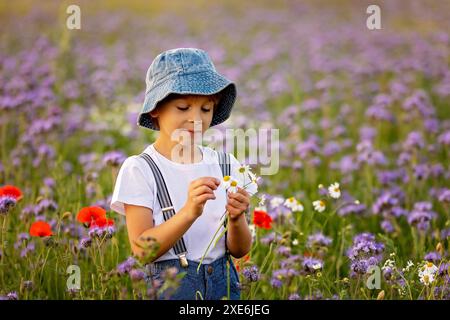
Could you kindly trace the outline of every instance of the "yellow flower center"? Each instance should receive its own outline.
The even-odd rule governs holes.
[[[240,173],[244,173],[245,172],[245,168],[244,167],[240,167],[239,170]]]
[[[326,204],[322,201],[319,201],[320,206],[324,207],[325,205]]]
[[[230,185],[233,187],[237,186],[237,182],[236,181],[232,181]]]
[[[339,192],[339,188],[335,188],[334,190],[335,192]]]
[[[429,275],[424,275],[424,281],[425,283],[429,283]]]
[[[433,263],[429,262],[427,264],[428,269],[429,267],[430,269],[433,265]]]
[[[225,181],[225,182],[230,180],[230,176],[224,176],[223,180]]]

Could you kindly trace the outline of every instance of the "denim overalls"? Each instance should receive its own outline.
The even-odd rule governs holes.
[[[147,265],[148,276],[147,281],[150,288],[153,284],[151,280],[165,281],[161,277],[163,270],[172,267],[176,267],[178,272],[186,272],[180,283],[180,285],[176,291],[165,290],[156,297],[160,300],[219,300],[223,298],[228,299],[228,281],[227,260],[229,261],[229,300],[240,300],[240,286],[238,273],[234,265],[231,260],[231,258],[227,259],[225,255],[208,264],[202,264],[197,275],[198,262],[188,260],[188,268],[182,267],[178,259],[173,259],[156,262]]]

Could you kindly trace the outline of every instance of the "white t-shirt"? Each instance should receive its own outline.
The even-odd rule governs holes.
[[[151,169],[146,161],[137,155],[132,155],[124,161],[117,176],[111,201],[110,208],[120,214],[125,215],[124,203],[142,206],[152,209],[155,226],[165,222],[157,197],[156,183]],[[222,173],[219,165],[217,153],[213,149],[199,145],[203,155],[201,162],[186,164],[181,164],[170,160],[158,152],[151,143],[144,151],[151,156],[160,170],[166,183],[175,211],[178,212],[184,205],[186,201],[190,182],[203,176],[211,176],[222,180]],[[214,192],[216,199],[207,201],[202,214],[191,226],[183,236],[187,250],[187,259],[199,262],[213,236],[219,226],[220,219],[225,211],[226,201],[226,191],[221,184]],[[224,255],[225,251],[225,241],[224,236],[212,250],[215,240],[211,246],[208,255],[204,258],[203,263],[209,263]],[[160,261],[170,259],[178,259],[172,248],[154,261]],[[239,165],[238,160],[230,153],[231,171]],[[223,230],[223,226],[216,236],[216,240]]]

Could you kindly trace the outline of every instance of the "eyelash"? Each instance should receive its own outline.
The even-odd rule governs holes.
[[[183,108],[181,107],[177,107],[179,110],[184,111],[188,110],[188,107]],[[210,109],[206,110],[202,108],[202,111],[205,112],[209,112],[212,110]]]

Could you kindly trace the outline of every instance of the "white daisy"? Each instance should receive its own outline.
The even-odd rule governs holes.
[[[438,269],[433,263],[429,262],[427,262],[420,268],[419,273],[420,282],[428,286],[430,283],[434,282],[435,278],[435,274],[438,270]]]
[[[315,200],[317,201],[313,201],[313,205],[315,210],[319,212],[323,212],[325,210],[326,206],[324,201],[320,200]]]
[[[249,166],[250,165],[242,164],[240,166],[236,168],[236,171],[241,174],[245,175],[249,175],[250,172],[251,174],[251,170]]]
[[[257,193],[258,189],[258,185],[257,185],[256,181],[253,181],[249,184],[243,185],[244,188],[249,194],[251,196]]]
[[[430,283],[434,282],[435,278],[433,273],[424,273],[420,275],[420,282],[428,286]]]
[[[298,211],[302,212],[304,209],[303,205],[298,200],[293,197],[289,197],[291,198],[286,199],[284,203],[284,205],[293,211]]]
[[[224,176],[222,182],[225,189],[233,193],[236,193],[237,191],[237,187],[238,187],[242,188],[242,185],[240,181],[231,176]]]
[[[332,184],[328,187],[328,191],[331,197],[335,199],[338,199],[341,195],[341,193],[339,188],[339,184],[338,182],[334,182],[336,183]]]
[[[258,204],[258,206],[264,206],[265,204],[266,199],[266,195],[264,194],[263,193]]]
[[[241,165],[233,169],[232,178],[238,180],[238,186],[246,190],[250,195],[251,196],[257,193],[258,189],[257,181],[261,178],[258,177],[252,173],[250,167],[247,165]]]
[[[312,265],[312,268],[315,270],[321,269],[322,268],[322,264],[320,263],[314,263],[316,264]]]
[[[238,180],[232,180],[230,183],[230,185],[228,189],[226,189],[232,193],[236,193],[238,191],[238,187],[242,188],[244,186],[240,185],[240,184]]]
[[[423,267],[424,272],[430,273],[434,273],[433,274],[437,272],[438,270],[438,268],[431,262],[427,262],[429,263],[426,263]]]

